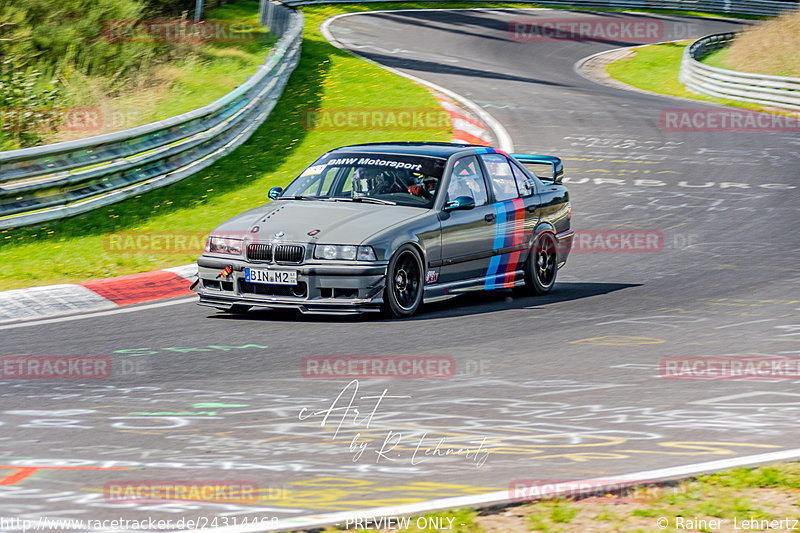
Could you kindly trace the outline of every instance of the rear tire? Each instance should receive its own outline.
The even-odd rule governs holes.
[[[557,244],[554,235],[548,232],[540,234],[535,240],[526,263],[525,272],[525,281],[526,287],[531,294],[542,295],[549,293],[555,284],[557,272]]]
[[[394,253],[387,268],[386,281],[384,292],[384,310],[388,315],[398,318],[406,318],[414,315],[422,304],[424,282],[423,273],[423,263],[419,252],[413,245],[405,244]]]

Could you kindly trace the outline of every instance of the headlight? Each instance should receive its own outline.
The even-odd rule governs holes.
[[[337,258],[338,253],[337,246],[333,245],[325,245],[323,246],[317,246],[314,253],[315,258],[333,260]]]
[[[377,260],[374,251],[371,246],[340,245],[316,245],[314,253],[314,258],[318,259],[333,260],[349,260],[372,261]]]
[[[374,251],[371,246],[358,246],[357,259],[361,261],[376,261],[376,256]]]
[[[355,260],[357,253],[357,246],[341,246],[339,250],[341,259],[350,260]]]
[[[242,239],[238,239],[224,236],[209,236],[206,243],[205,251],[211,253],[227,254],[238,255],[242,255]]]

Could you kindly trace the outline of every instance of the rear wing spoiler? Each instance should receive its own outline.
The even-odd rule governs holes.
[[[555,184],[560,184],[564,174],[562,161],[559,157],[544,155],[522,154],[509,154],[515,159],[524,165],[533,172],[533,170],[527,165],[539,165],[548,164],[552,166],[552,178],[539,178],[542,179],[552,180]]]

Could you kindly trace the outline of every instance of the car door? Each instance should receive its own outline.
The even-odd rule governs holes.
[[[494,202],[492,205],[496,213],[495,237],[493,241],[492,254],[486,274],[485,289],[511,288],[515,281],[522,279],[522,272],[530,249],[532,236],[538,219],[538,210],[539,201],[534,189],[534,184],[526,180],[524,174],[502,153],[487,153],[478,155],[485,169]]]
[[[491,258],[495,237],[496,209],[491,205],[487,185],[482,168],[476,156],[470,155],[458,159],[453,165],[444,202],[452,201],[461,196],[468,196],[474,199],[475,207],[471,209],[447,211],[441,214],[441,238],[442,264],[438,281],[443,284],[466,280],[481,278],[485,275]]]

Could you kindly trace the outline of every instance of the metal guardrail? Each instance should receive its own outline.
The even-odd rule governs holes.
[[[800,78],[778,76],[741,72],[709,66],[699,61],[704,55],[729,45],[735,37],[737,33],[721,33],[706,36],[694,42],[684,50],[678,79],[691,91],[712,96],[757,103],[768,106],[800,110]]]
[[[785,12],[798,9],[798,3],[772,0],[560,0],[511,0],[516,2],[543,5],[617,9],[654,9],[695,11],[766,16],[777,16]],[[385,1],[387,0],[285,0],[284,4],[290,6],[343,3],[368,3]],[[478,2],[483,0],[469,0]]]
[[[269,28],[270,32],[276,35],[283,35],[289,22],[291,15],[294,11],[286,9],[281,3],[272,0],[260,0],[259,11],[259,23]]]
[[[270,114],[299,59],[303,30],[303,14],[283,6],[274,6],[271,18],[267,21],[271,31],[283,30],[281,36],[264,63],[246,82],[211,104],[168,119],[127,130],[66,142],[4,152],[0,152],[0,228],[24,226],[74,215],[179,181],[203,169],[244,142]]]

